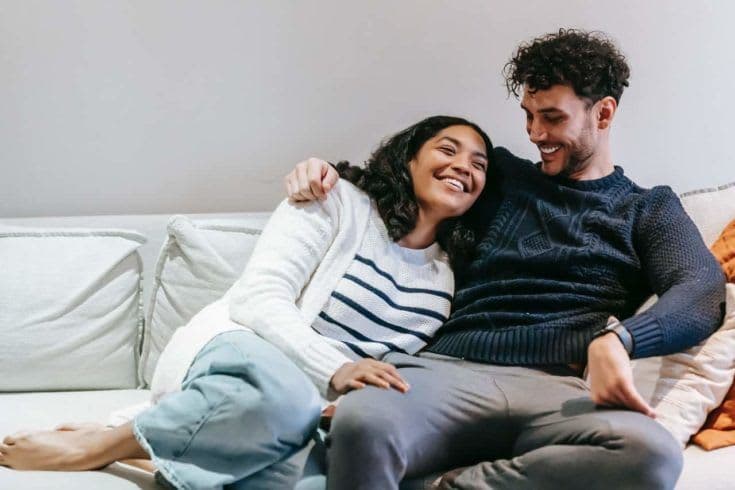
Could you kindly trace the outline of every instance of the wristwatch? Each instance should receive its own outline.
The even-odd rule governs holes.
[[[634,352],[634,340],[632,336],[625,326],[620,321],[616,321],[609,324],[593,334],[593,340],[608,333],[613,332],[617,335],[629,356]]]

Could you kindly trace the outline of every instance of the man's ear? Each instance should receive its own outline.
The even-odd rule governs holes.
[[[601,130],[608,129],[610,126],[614,117],[617,107],[617,103],[612,96],[607,96],[596,102],[597,109],[596,113],[597,117],[597,127]]]

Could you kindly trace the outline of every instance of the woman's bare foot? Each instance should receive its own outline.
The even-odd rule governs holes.
[[[149,459],[125,459],[118,461],[120,463],[131,466],[150,473],[156,473],[157,469],[154,463]]]
[[[89,425],[62,426],[59,430],[19,433],[6,437],[0,445],[0,465],[21,470],[42,470],[81,471],[101,468],[119,459],[134,458],[148,458],[147,454],[140,446],[134,438],[130,424],[113,429],[108,429],[103,426]]]

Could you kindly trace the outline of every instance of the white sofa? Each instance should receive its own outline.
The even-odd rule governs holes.
[[[49,428],[66,421],[92,421],[107,422],[111,411],[146,400],[149,393],[144,387],[155,360],[150,351],[140,355],[140,335],[145,336],[143,350],[155,350],[154,342],[162,343],[170,332],[155,332],[156,320],[150,321],[133,334],[127,348],[131,353],[121,369],[139,373],[138,377],[125,382],[115,381],[114,389],[92,389],[98,382],[85,386],[84,373],[76,374],[75,385],[83,388],[70,391],[44,391],[31,386],[22,391],[2,389],[4,385],[0,379],[0,436],[22,429]],[[156,262],[164,242],[171,244],[167,232],[168,215],[140,215],[136,216],[103,216],[0,219],[0,239],[3,231],[25,228],[110,228],[136,230],[148,239],[135,253],[140,256],[141,292],[137,294],[141,304],[140,312],[150,313],[151,293],[160,292],[161,267],[156,268]],[[0,467],[0,489],[109,489],[158,488],[151,474],[128,466],[115,464],[101,471],[77,473],[65,472],[19,472]],[[730,466],[735,459],[735,446],[707,453],[694,445],[685,449],[685,465],[677,488],[684,490],[714,490],[735,488],[735,466]],[[719,189],[699,191],[682,196],[684,203],[709,244],[727,222],[735,217],[735,187],[730,185]],[[267,218],[267,212],[211,215],[189,215],[195,222],[241,223],[250,228],[261,228]],[[20,360],[24,350],[33,346],[33,335],[24,337],[21,345],[4,346],[6,355]],[[636,376],[642,379],[651,379],[658,368],[656,360],[636,364]],[[2,366],[7,360],[0,354],[0,376],[12,377],[16,375],[10,366]],[[645,396],[650,396],[653,387],[651,383],[639,382],[639,388]],[[68,375],[63,366],[55,368],[55,376],[62,378]],[[103,357],[97,374],[99,379],[105,372]],[[722,207],[723,193],[727,193],[728,206]],[[34,361],[38,369],[43,372],[43,361]],[[0,281],[0,287],[14,287],[8,284]],[[0,295],[7,295],[8,291],[0,291]]]

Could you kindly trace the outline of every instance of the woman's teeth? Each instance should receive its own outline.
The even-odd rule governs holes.
[[[464,191],[464,185],[459,181],[455,179],[450,178],[446,178],[441,180],[443,180],[443,181],[459,191]]]

